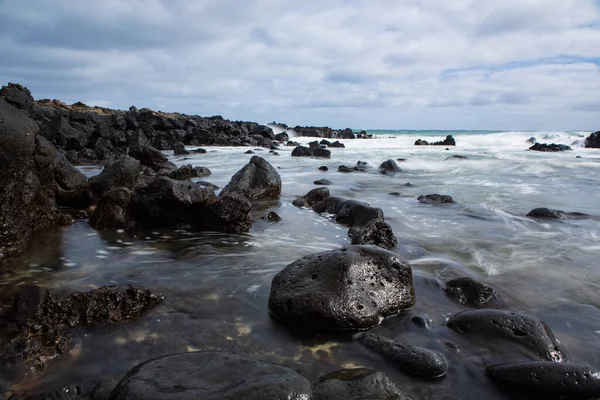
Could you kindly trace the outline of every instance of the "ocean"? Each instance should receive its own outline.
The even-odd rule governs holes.
[[[24,259],[0,275],[3,301],[11,297],[21,284],[36,282],[60,293],[89,289],[108,284],[137,284],[161,291],[167,297],[164,304],[136,322],[93,330],[81,337],[77,351],[54,362],[43,374],[34,374],[19,383],[20,387],[42,389],[65,383],[87,383],[101,379],[118,379],[137,363],[156,356],[192,350],[223,349],[291,366],[313,380],[338,368],[362,366],[382,370],[417,399],[509,399],[484,377],[484,366],[525,357],[519,349],[498,344],[473,344],[449,330],[444,323],[450,315],[467,308],[448,299],[441,289],[443,282],[458,276],[469,276],[486,282],[498,292],[498,307],[539,316],[548,324],[572,361],[600,367],[600,228],[598,202],[600,191],[600,150],[583,148],[586,132],[500,131],[372,131],[373,140],[341,140],[347,148],[333,150],[330,160],[290,157],[293,147],[282,147],[276,156],[261,148],[254,151],[278,169],[284,185],[281,199],[257,202],[252,212],[256,221],[249,233],[240,235],[162,229],[133,234],[121,231],[96,231],[83,219],[68,227],[38,233]],[[410,377],[350,339],[350,335],[307,334],[281,325],[268,316],[267,301],[272,277],[287,265],[303,256],[349,244],[347,228],[311,210],[294,207],[291,201],[316,187],[312,182],[325,178],[333,182],[329,187],[333,196],[356,199],[381,208],[400,243],[394,250],[410,262],[413,269],[417,302],[412,312],[384,321],[377,332],[446,352],[452,364],[446,378],[427,383]],[[206,180],[222,188],[252,156],[239,147],[207,147],[208,153],[169,158],[178,165],[206,166],[214,172]],[[535,220],[525,215],[537,206],[589,214],[592,218],[568,220]],[[543,143],[569,144],[574,150],[555,153],[528,152],[530,136]],[[417,196],[436,193],[453,196],[455,205],[428,205],[417,202]],[[452,134],[458,146],[413,146],[415,139],[441,140]],[[387,159],[396,160],[403,172],[393,175],[380,175],[377,166]],[[358,160],[369,163],[367,172],[337,173],[338,165],[355,166]],[[432,319],[429,331],[410,323],[410,317],[417,315]],[[259,219],[274,209],[283,219],[275,224]],[[316,138],[292,137],[303,145]],[[99,168],[82,168],[90,176],[99,173]],[[328,173],[317,170],[322,165],[330,167]]]

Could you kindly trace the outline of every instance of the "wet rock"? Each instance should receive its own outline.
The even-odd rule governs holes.
[[[332,142],[334,143],[329,144],[329,147],[334,148],[345,148],[345,145],[342,143],[338,141]]]
[[[313,141],[308,143],[309,148],[320,148],[321,146],[318,141]]]
[[[369,222],[375,220],[383,220],[384,216],[382,211],[380,208],[372,207],[366,203],[360,202],[353,200],[348,200],[336,197],[328,197],[313,206],[313,210],[319,213],[326,212],[330,214],[334,214],[336,221],[352,226],[365,226]]]
[[[42,367],[57,356],[68,352],[70,339],[67,332],[74,328],[89,328],[100,325],[113,324],[134,318],[162,302],[163,297],[155,291],[134,286],[125,287],[113,286],[106,286],[87,292],[76,292],[64,298],[55,298],[45,289],[34,286],[26,286],[15,298],[11,307],[0,316],[0,328],[13,333],[13,338],[0,346],[0,361],[7,363],[22,361],[30,362],[37,367]]]
[[[199,149],[191,150],[192,153],[201,154],[206,154],[207,152],[207,150],[201,148],[197,148]]]
[[[433,322],[429,317],[417,315],[411,318],[410,321],[414,324],[418,326],[423,328],[430,329],[433,323]]]
[[[394,160],[390,159],[381,164],[379,167],[380,173],[385,174],[390,174],[394,173],[401,172],[400,168]]]
[[[110,400],[133,399],[158,399],[171,400],[199,398],[206,399],[274,399],[309,400],[313,397],[310,383],[303,377],[289,368],[252,359],[239,355],[221,352],[213,351],[209,352],[192,352],[166,356],[147,361],[131,369],[114,389],[111,394]]]
[[[453,135],[447,135],[444,141],[440,141],[432,143],[431,144],[431,145],[438,146],[455,146],[456,144],[455,139],[451,136]]]
[[[320,187],[322,188],[317,188],[310,191],[305,195],[300,197],[293,201],[292,205],[299,207],[309,207],[311,208],[318,203],[331,196],[328,188]]]
[[[204,167],[199,167],[201,166],[194,167],[190,164],[183,166],[176,170],[172,172],[168,175],[171,179],[180,180],[188,180],[192,178],[205,177],[211,175],[212,173],[208,168]]]
[[[249,230],[251,223],[249,216],[250,204],[248,200],[239,197],[227,196],[217,197],[212,190],[200,186],[194,183],[183,181],[177,181],[164,177],[159,177],[146,186],[135,191],[132,197],[130,205],[130,212],[135,222],[137,227],[143,228],[176,226],[180,224],[190,224],[201,230],[210,230],[239,233]]]
[[[369,167],[368,168],[368,163],[366,162],[361,161],[357,161],[357,165],[355,167],[356,170],[361,172],[365,172]]]
[[[549,328],[539,319],[533,316],[500,310],[467,310],[454,315],[448,321],[448,327],[462,334],[475,335],[488,339],[498,339],[510,341],[528,349],[535,354],[547,360],[559,362],[566,361],[566,356],[560,348],[558,343]]]
[[[459,160],[468,159],[468,157],[466,156],[458,155],[455,155],[448,157],[444,160],[453,160],[451,159]]]
[[[252,150],[248,150],[243,154],[254,154],[256,153]]]
[[[351,246],[340,249],[314,254],[300,259],[284,268],[273,280],[269,300],[269,310],[275,317],[291,325],[331,330],[355,330],[368,329],[379,324],[383,318],[389,317],[411,308],[414,304],[415,298],[410,265],[396,254],[374,246]]]
[[[283,133],[275,134],[275,140],[279,141],[280,142],[285,143],[289,141],[289,135],[285,132],[281,132]]]
[[[406,160],[406,158],[397,158],[396,161],[403,162],[407,161]]]
[[[145,181],[142,175],[143,170],[140,161],[130,157],[125,157],[112,164],[106,165],[100,174],[89,179],[90,188],[93,194],[96,198],[100,198],[113,188],[122,187],[133,190],[143,185]]]
[[[531,144],[535,144],[537,143],[537,139],[534,137],[530,137],[526,142]]]
[[[430,195],[425,195],[419,196],[417,200],[422,203],[431,204],[446,204],[455,203],[455,202],[451,196],[446,195],[432,194],[428,194]]]
[[[116,188],[107,192],[98,202],[94,211],[89,220],[90,224],[97,229],[111,229],[128,228],[132,227],[131,218],[129,211],[129,206],[133,192],[126,188]]]
[[[567,218],[580,219],[591,217],[588,215],[583,213],[573,212],[565,212],[558,210],[554,209],[542,208],[537,208],[530,211],[526,216],[533,218],[556,219],[569,219]]]
[[[314,183],[316,185],[331,185],[332,183],[332,182],[326,179],[315,180]]]
[[[401,196],[403,195],[399,192],[391,192],[387,194],[390,194],[388,195],[397,196]]]
[[[318,169],[318,170],[323,171],[328,171],[328,167],[326,166],[320,166]]]
[[[424,140],[418,139],[419,140],[415,141],[414,145],[418,146],[425,145],[429,145],[429,142],[428,142]]]
[[[280,222],[281,220],[281,218],[276,212],[272,211],[267,214],[267,216],[263,218],[267,220],[270,222]]]
[[[331,154],[330,150],[319,148],[321,147],[315,148],[310,148],[301,146],[297,146],[292,152],[292,157],[307,157],[326,158],[330,158]]]
[[[427,378],[440,378],[444,376],[448,369],[448,362],[446,358],[443,354],[427,349],[409,344],[404,342],[391,340],[382,336],[368,333],[360,336],[359,342],[397,364],[405,373]]]
[[[187,155],[191,153],[185,149],[185,145],[181,142],[177,141],[179,142],[175,142],[172,147],[174,152],[174,155],[178,156],[179,155]]]
[[[545,144],[537,143],[532,146],[528,149],[531,150],[545,152],[556,152],[560,151],[573,150],[570,146],[562,144],[554,144],[556,143],[549,144]]]
[[[600,148],[600,131],[591,134],[586,138],[585,145],[586,148]]]
[[[170,172],[176,170],[177,168],[173,163],[169,161],[163,153],[156,149],[152,147],[147,146],[145,147],[133,147],[129,149],[129,156],[134,158],[140,161],[142,165],[146,166],[150,168],[155,172],[164,171]]]
[[[353,227],[349,229],[348,234],[351,238],[353,245],[358,244],[358,245],[369,244],[381,247],[385,249],[390,249],[396,246],[398,242],[390,226],[382,220],[377,219],[369,221],[366,225],[359,227]]]
[[[288,141],[286,144],[286,146],[295,147],[301,146],[298,142],[292,141]]]
[[[346,166],[346,165],[342,165],[338,167],[338,172],[348,173],[353,172],[359,171],[355,168],[357,167],[353,167],[351,168]]]
[[[494,290],[484,283],[468,277],[460,277],[446,282],[445,292],[450,297],[462,304],[473,306],[479,306],[487,303],[492,300],[495,294]]]
[[[486,371],[489,378],[500,387],[515,396],[530,399],[548,400],[555,399],[559,400],[592,399],[600,398],[600,372],[587,366],[567,363],[545,362],[524,362],[520,363],[506,364],[488,367]]]
[[[327,140],[324,139],[319,142],[319,145],[324,146],[330,146],[331,144],[332,143]]]
[[[254,200],[262,198],[277,198],[281,194],[282,186],[281,178],[278,172],[265,159],[258,156],[253,156],[248,164],[235,174],[229,183],[223,190],[220,195],[220,197],[234,195],[240,196],[249,200]]]
[[[218,190],[219,188],[219,186],[213,184],[207,181],[197,181],[196,184],[198,184],[200,186],[208,188],[214,191]]]
[[[369,399],[380,400],[412,400],[412,397],[405,393],[392,382],[384,373],[365,368],[357,368],[355,369],[347,369],[336,371],[321,377],[313,386],[314,399],[319,400],[337,400],[341,399],[354,400],[365,400]]]

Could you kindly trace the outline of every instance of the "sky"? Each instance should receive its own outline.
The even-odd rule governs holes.
[[[485,129],[518,130],[600,130],[600,0],[133,0],[0,0],[0,85],[15,81],[28,87],[36,99],[47,98],[125,109],[132,105],[160,110],[252,121],[362,129]]]

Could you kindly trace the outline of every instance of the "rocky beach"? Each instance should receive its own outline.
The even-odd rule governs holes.
[[[53,100],[37,100],[20,84],[7,84],[0,93],[0,393],[10,399],[467,399],[600,399],[599,213],[597,207],[600,161],[600,132],[568,132],[376,131],[263,124],[134,108],[124,111]]]

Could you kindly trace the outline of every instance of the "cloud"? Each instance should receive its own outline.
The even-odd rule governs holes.
[[[600,129],[600,75],[600,8],[596,0],[457,0],[449,3],[436,0],[340,0],[292,2],[281,0],[194,0],[112,0],[98,1],[56,0],[0,1],[0,82],[19,82],[29,87],[37,98],[49,97],[71,102],[80,100],[120,108],[143,107],[266,122],[278,120],[292,124],[361,128],[516,129]]]

